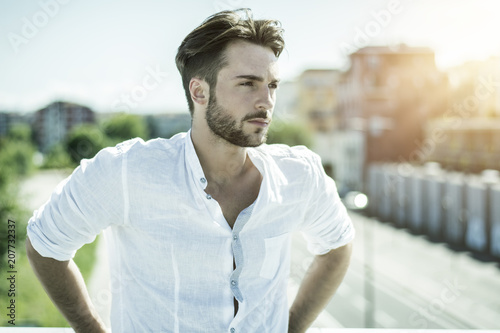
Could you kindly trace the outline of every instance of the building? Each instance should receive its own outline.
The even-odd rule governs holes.
[[[444,169],[452,170],[471,173],[478,173],[487,169],[491,169],[500,170],[500,144],[500,118],[473,118],[465,120],[458,118],[441,118],[429,122],[425,129],[425,139],[421,149],[421,153],[427,161],[439,162]]]
[[[299,120],[306,125],[310,131],[317,132],[329,132],[337,127],[337,122],[336,113],[338,96],[337,95],[337,88],[339,80],[341,76],[341,72],[337,70],[327,69],[311,69],[303,72],[300,76],[297,83],[297,91],[298,99],[295,109],[295,113]]]
[[[334,178],[340,194],[344,194],[349,191],[363,189],[363,172],[365,152],[364,136],[362,131],[352,130],[348,131],[332,130],[333,131],[315,133],[314,138],[314,151],[321,156],[323,165],[327,173]]]
[[[471,61],[452,68],[447,71],[449,77],[451,102],[449,107],[444,115],[429,122],[425,128],[425,137],[418,154],[427,160],[438,162],[446,169],[459,171],[476,173],[488,169],[500,170],[500,163],[497,158],[500,154],[500,148],[498,144],[500,140],[500,89],[498,88],[500,80],[500,57],[490,57],[489,59],[478,61]]]
[[[277,94],[276,101],[273,113],[273,121],[280,122],[297,122],[298,120],[297,114],[296,114],[298,102],[298,83],[295,79],[294,81],[290,81],[280,82],[279,87]]]
[[[294,89],[292,94],[295,98],[288,97],[289,103],[288,118],[303,125],[313,136],[313,150],[320,155],[326,172],[336,180],[339,192],[343,193],[352,189],[358,189],[362,187],[362,170],[364,155],[364,148],[363,139],[359,131],[340,131],[340,122],[338,106],[339,97],[339,84],[343,75],[342,71],[331,69],[310,69],[304,71],[293,84]]]
[[[355,141],[362,145],[355,151],[363,152],[366,156],[356,159],[364,164],[363,169],[372,162],[387,161],[405,162],[419,146],[423,138],[423,128],[428,119],[441,114],[445,111],[448,101],[448,84],[447,77],[436,69],[433,51],[427,48],[410,47],[401,44],[398,48],[380,47],[365,47],[350,55],[351,67],[343,74],[338,87],[338,103],[337,110],[339,130],[351,136],[353,132],[364,139]]]
[[[29,124],[30,120],[30,116],[12,112],[0,112],[0,137],[7,136],[10,130],[14,125],[19,124]]]
[[[47,152],[52,146],[65,140],[67,134],[74,126],[86,123],[95,123],[95,114],[90,108],[77,104],[61,101],[57,101],[35,112],[33,125],[33,129],[35,134],[35,139],[41,152]]]
[[[500,57],[498,56],[484,60],[470,61],[458,66],[448,69],[447,73],[449,77],[451,98],[456,105],[462,109],[462,113],[466,113],[469,117],[500,117],[500,89],[498,88],[500,80]]]

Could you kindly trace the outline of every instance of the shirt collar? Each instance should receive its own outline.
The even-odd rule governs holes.
[[[191,172],[194,182],[204,190],[206,189],[207,185],[207,181],[202,168],[194,147],[191,136],[191,128],[185,137],[185,158],[187,165]]]
[[[193,142],[191,136],[191,129],[189,129],[185,137],[185,158],[187,162],[188,166],[191,171],[194,182],[200,186],[204,191],[207,186],[207,181],[205,176],[200,162],[195,150]],[[262,175],[265,176],[265,167],[262,158],[259,154],[255,148],[247,148],[246,150],[248,156],[252,162],[257,168]]]

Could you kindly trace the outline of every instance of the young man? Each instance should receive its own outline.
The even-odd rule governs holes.
[[[77,332],[104,332],[105,328],[93,307],[80,274],[72,259],[78,248],[94,239],[104,228],[110,255],[113,332],[305,332],[339,286],[348,266],[354,230],[344,207],[339,200],[333,180],[325,175],[318,156],[303,147],[292,148],[282,145],[264,145],[271,120],[279,77],[277,59],[284,46],[280,24],[276,21],[254,20],[248,15],[241,18],[241,11],[225,11],[210,17],[186,37],[179,48],[176,60],[183,82],[192,118],[192,129],[168,140],[158,139],[145,142],[137,138],[103,150],[90,160],[84,160],[71,176],[57,188],[49,202],[36,212],[29,222],[27,248],[32,266],[51,298]],[[308,241],[309,250],[316,255],[292,306],[289,310],[286,293],[290,261],[290,233],[300,230]]]

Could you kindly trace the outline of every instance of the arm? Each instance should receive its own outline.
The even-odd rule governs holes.
[[[301,284],[297,295],[290,309],[289,328],[289,333],[301,333],[306,331],[326,305],[341,283],[349,265],[352,248],[352,243],[330,251],[323,255],[317,255],[308,270]]]
[[[106,331],[105,326],[96,312],[90,300],[82,275],[73,260],[65,261],[58,261],[54,259],[42,257],[33,247],[28,237],[26,240],[26,250],[29,261],[35,273],[52,301],[67,320],[76,333],[82,332],[101,333]]]

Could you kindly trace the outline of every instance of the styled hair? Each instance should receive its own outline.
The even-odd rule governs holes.
[[[210,95],[214,93],[219,71],[228,64],[225,54],[226,47],[233,41],[240,40],[271,48],[276,57],[280,55],[284,48],[283,30],[279,21],[275,20],[253,20],[251,9],[240,9],[232,11],[223,11],[210,16],[199,26],[187,35],[179,47],[176,57],[176,65],[181,75],[190,113],[193,115],[195,105],[191,99],[189,88],[190,81],[194,76],[204,80],[210,85]]]

